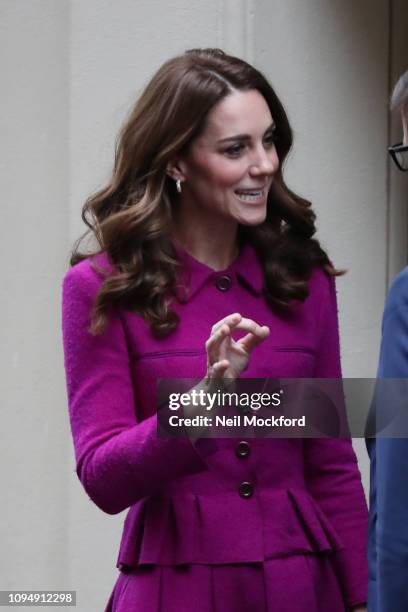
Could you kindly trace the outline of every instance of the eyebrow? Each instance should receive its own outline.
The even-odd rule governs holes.
[[[233,141],[240,140],[250,140],[251,136],[247,134],[240,134],[228,137],[219,140],[218,143],[229,142],[227,141],[235,140]],[[264,134],[275,129],[277,124],[273,123],[265,130]]]

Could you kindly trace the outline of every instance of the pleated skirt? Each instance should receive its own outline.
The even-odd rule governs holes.
[[[339,583],[328,555],[307,554],[268,560],[258,563],[206,565],[202,564],[190,564],[175,566],[154,565],[141,567],[128,573],[120,573],[104,612],[289,612],[345,612],[346,608]]]

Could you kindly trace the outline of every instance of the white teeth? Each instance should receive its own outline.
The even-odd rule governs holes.
[[[253,191],[245,190],[237,190],[237,193],[246,195],[247,194],[252,195],[257,194],[259,195],[264,190],[251,190]]]
[[[247,192],[243,192],[237,191],[236,193],[240,199],[248,201],[251,201],[259,199],[259,197],[263,195],[263,190],[256,190],[258,191]]]

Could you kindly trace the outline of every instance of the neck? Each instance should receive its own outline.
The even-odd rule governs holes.
[[[189,254],[202,263],[217,271],[225,269],[235,260],[239,253],[237,237],[238,225],[236,222],[230,222],[219,219],[202,219],[194,221],[184,218],[178,220],[173,226],[173,236]]]

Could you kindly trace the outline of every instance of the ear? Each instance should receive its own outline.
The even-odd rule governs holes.
[[[403,110],[402,108],[401,115],[403,131],[403,144],[406,145],[408,144],[408,106],[405,106]]]
[[[181,179],[183,182],[186,178],[186,170],[184,162],[178,158],[173,160],[167,164],[166,173],[168,176],[174,180]]]

